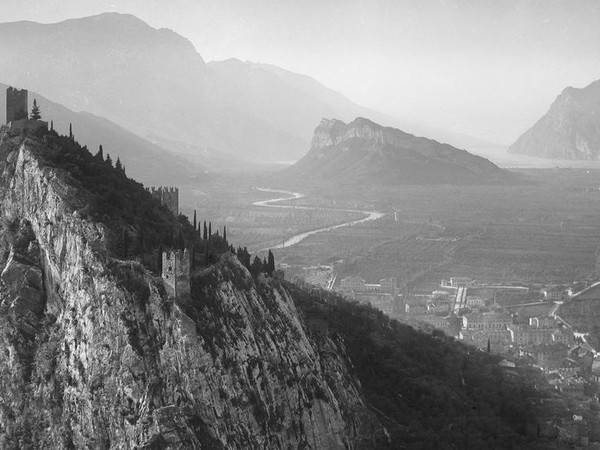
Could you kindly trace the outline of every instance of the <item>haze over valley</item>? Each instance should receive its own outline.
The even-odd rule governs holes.
[[[474,0],[269,2],[167,0],[32,1],[4,6],[0,27],[0,382],[0,449],[195,449],[596,448],[600,446],[600,64],[600,4],[593,1]]]

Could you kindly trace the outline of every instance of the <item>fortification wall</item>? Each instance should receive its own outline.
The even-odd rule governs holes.
[[[174,187],[152,187],[147,189],[148,191],[172,212],[175,216],[179,216],[179,193],[178,188]]]

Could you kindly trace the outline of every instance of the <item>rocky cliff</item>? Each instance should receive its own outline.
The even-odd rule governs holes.
[[[313,340],[286,289],[270,278],[254,279],[233,256],[225,256],[219,263],[194,274],[191,284],[191,296],[174,299],[167,296],[161,281],[136,262],[112,258],[107,250],[107,227],[84,217],[85,194],[74,188],[63,171],[45,165],[38,155],[47,150],[42,142],[9,135],[4,127],[0,133],[1,206],[0,255],[0,356],[0,448],[367,448],[382,428],[367,408],[342,341],[338,338]]]
[[[517,141],[509,148],[509,152],[547,158],[588,160],[595,160],[600,158],[600,80],[582,89],[570,87],[564,89],[551,106],[548,112],[532,127],[519,137]]]
[[[307,155],[287,170],[287,174],[305,179],[395,184],[417,184],[448,183],[455,184],[500,182],[509,178],[507,173],[486,159],[448,145],[429,139],[412,135],[390,127],[384,127],[364,118],[358,118],[347,124],[339,120],[323,119],[315,131],[310,149]]]

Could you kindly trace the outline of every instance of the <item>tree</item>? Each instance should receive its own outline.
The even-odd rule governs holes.
[[[30,119],[33,120],[39,120],[41,119],[41,115],[40,110],[37,104],[37,100],[35,99],[34,98],[33,106],[31,112]]]
[[[102,145],[99,145],[99,149],[95,156],[99,159],[103,161],[104,161],[103,149]]]
[[[197,228],[197,214],[195,209],[194,208],[193,223],[193,227],[195,231]]]
[[[69,123],[69,138],[74,139],[73,133],[72,130],[72,123]]]
[[[51,120],[50,129],[50,131],[54,131],[53,120]]]
[[[226,243],[227,241],[227,236],[226,227],[224,224],[223,231],[223,238]]]
[[[123,170],[122,163],[121,165],[120,158],[118,157],[116,162],[115,165],[115,169],[118,171],[122,172]]]
[[[203,239],[206,241],[208,238],[208,232],[207,225],[206,221],[204,221],[203,228]]]
[[[107,154],[105,162],[109,165],[112,166],[112,160],[110,156],[110,154]]]
[[[212,226],[211,222],[209,222],[208,229],[208,234],[209,240],[212,235]]]
[[[271,250],[269,250],[268,254],[267,271],[268,275],[272,276],[274,271],[275,271],[275,263],[274,256]]]
[[[260,273],[264,271],[264,267],[263,262],[258,256],[255,256],[249,269],[251,273],[254,277],[257,277]]]

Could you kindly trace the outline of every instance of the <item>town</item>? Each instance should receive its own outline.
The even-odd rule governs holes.
[[[431,292],[406,292],[395,277],[387,277],[371,283],[358,276],[347,276],[338,280],[335,264],[300,268],[282,264],[287,277],[292,274],[324,289],[337,292],[348,298],[377,308],[390,317],[436,335],[442,333],[485,352],[501,356],[500,366],[508,373],[531,367],[542,372],[550,385],[568,399],[573,416],[571,423],[562,423],[562,430],[570,430],[570,435],[563,438],[576,443],[588,443],[591,436],[599,431],[600,415],[594,414],[598,420],[587,421],[583,418],[592,408],[595,412],[600,402],[600,354],[588,341],[587,334],[577,330],[560,315],[560,307],[570,302],[600,299],[600,283],[575,283],[571,285],[506,285],[480,282],[464,276],[456,276],[446,280],[441,280],[437,289]],[[554,426],[548,423],[548,430]]]

